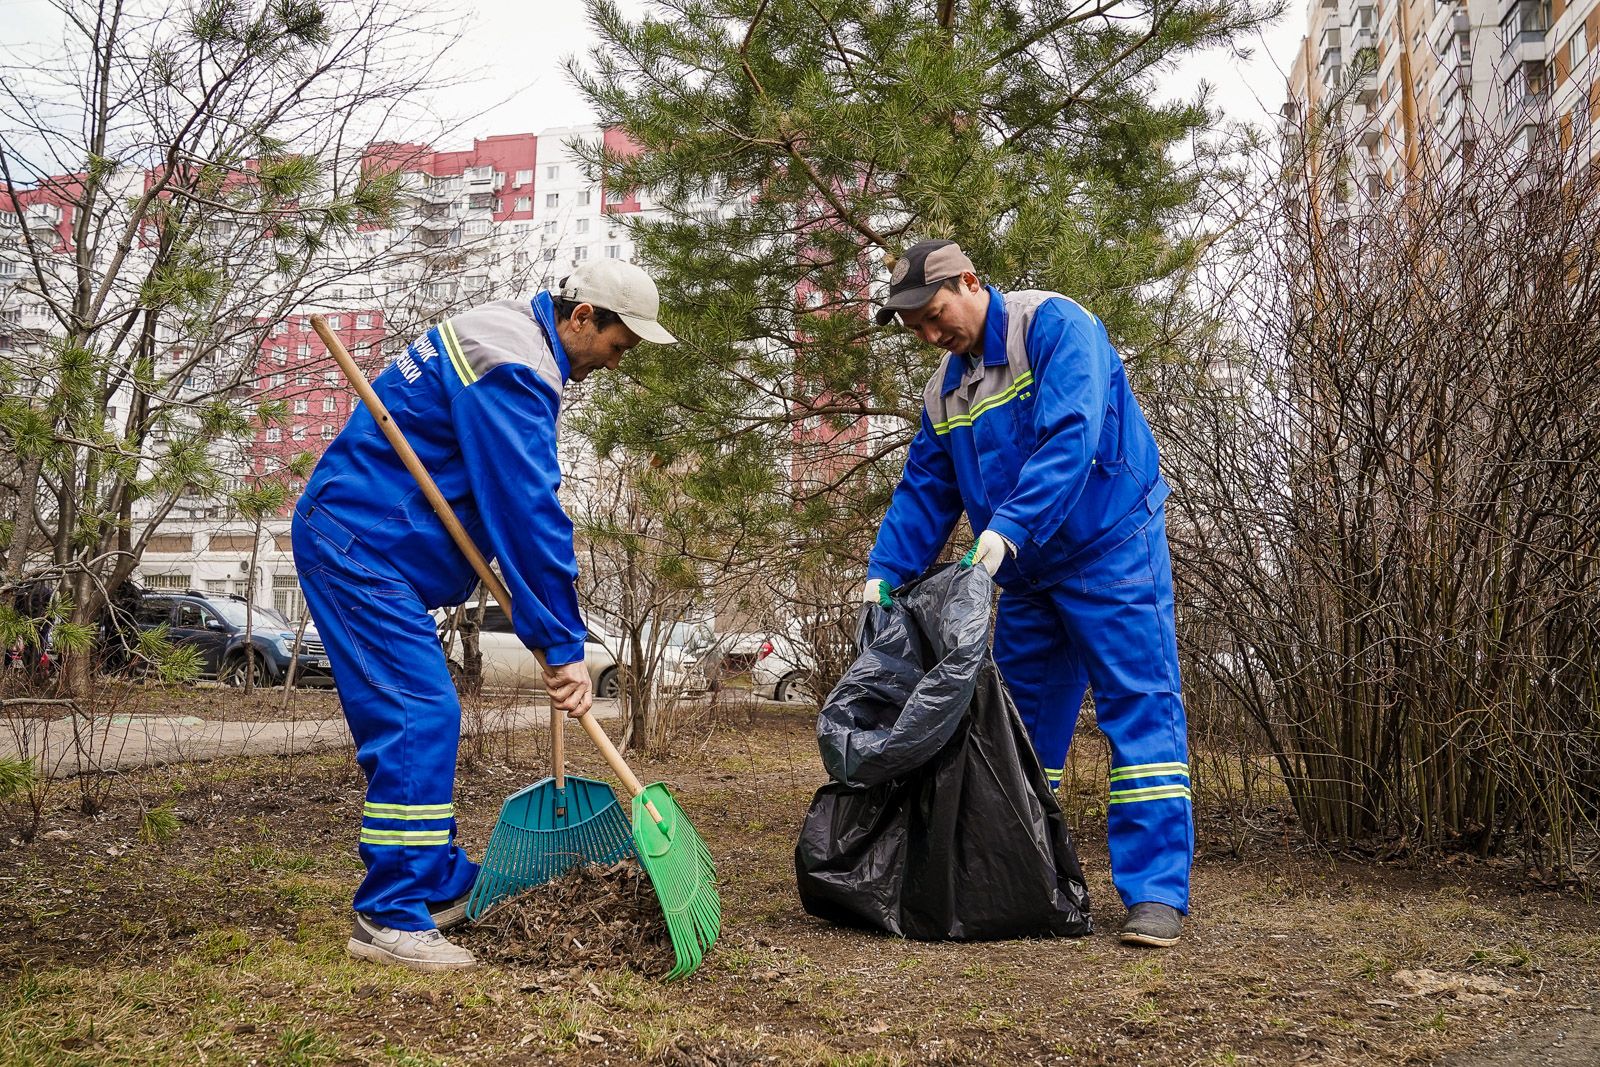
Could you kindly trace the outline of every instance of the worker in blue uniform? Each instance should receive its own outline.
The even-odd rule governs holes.
[[[476,574],[365,407],[358,407],[322,457],[295,508],[291,541],[301,586],[326,651],[368,788],[358,844],[367,873],[354,897],[354,931],[346,947],[356,957],[428,971],[470,968],[474,956],[440,932],[461,920],[478,868],[454,842],[453,786],[462,713],[430,610],[463,602],[477,584]],[[375,380],[374,389],[474,541],[497,565],[515,603],[513,626],[526,647],[544,653],[546,687],[555,707],[577,718],[593,700],[583,656],[586,631],[578,606],[572,524],[558,501],[557,428],[564,386],[617,363],[639,341],[674,342],[658,321],[659,293],[639,267],[611,258],[579,267],[553,291],[485,304],[443,321],[410,344]]]
[[[981,284],[969,258],[951,241],[931,240],[913,245],[894,266],[888,298],[876,315],[880,326],[894,320],[947,353],[925,389],[921,422],[869,559],[864,601],[887,603],[892,591],[933,564],[964,510],[979,538],[962,562],[985,566],[1002,589],[994,637],[994,656],[1052,785],[1059,783],[1086,688],[1093,688],[1096,721],[1110,742],[1108,832],[1114,883],[1129,913],[1119,933],[1125,943],[1168,947],[1178,940],[1188,907],[1193,835],[1186,734],[1174,626],[1174,604],[1164,505],[1169,489],[1159,472],[1157,446],[1102,322],[1062,294],[1040,291],[1003,292]]]

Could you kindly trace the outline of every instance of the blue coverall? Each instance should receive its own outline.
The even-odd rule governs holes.
[[[981,357],[949,353],[929,383],[921,423],[869,560],[868,576],[898,587],[933,563],[964,509],[974,531],[993,530],[1017,547],[995,575],[1002,590],[995,633],[995,658],[1052,784],[1059,783],[1086,688],[1093,688],[1097,721],[1111,745],[1108,829],[1114,882],[1125,905],[1156,901],[1187,912],[1193,843],[1186,732],[1174,628],[1174,604],[1164,505],[1169,489],[1159,473],[1156,444],[1101,321],[1062,295],[1035,291],[1003,294],[991,287]]]
[[[292,527],[293,554],[308,606],[325,646],[368,787],[358,848],[368,871],[354,898],[354,909],[386,927],[404,930],[432,929],[429,907],[451,901],[470,890],[478,868],[454,842],[453,786],[462,711],[429,610],[463,602],[478,579],[366,408],[361,406],[324,453],[296,507]],[[523,642],[556,666],[582,660],[585,631],[576,596],[572,525],[558,502],[557,419],[570,368],[556,331],[551,297],[543,292],[533,299],[492,302],[451,318],[414,342],[375,380],[373,387],[479,548],[498,564],[516,605],[513,624]]]

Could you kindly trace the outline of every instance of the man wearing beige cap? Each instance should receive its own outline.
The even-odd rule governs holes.
[[[1110,743],[1108,835],[1114,883],[1129,912],[1118,934],[1124,943],[1166,947],[1177,942],[1188,906],[1193,837],[1184,717],[1174,631],[1174,602],[1163,506],[1169,491],[1159,471],[1156,443],[1100,320],[1064,295],[1036,290],[1005,293],[981,284],[970,260],[953,241],[931,240],[913,245],[896,263],[878,323],[898,322],[946,354],[925,389],[921,424],[869,560],[864,600],[887,603],[892,589],[919,575],[935,560],[964,511],[978,537],[963,564],[983,566],[1002,588],[994,634],[994,657],[1052,785],[1059,783],[1085,690],[1092,687],[1097,723]]]
[[[322,457],[295,508],[291,543],[301,586],[323,642],[368,786],[358,847],[368,872],[354,898],[354,928],[347,951],[364,959],[429,971],[469,968],[474,957],[439,932],[462,919],[478,868],[454,842],[453,787],[461,709],[429,611],[462,602],[477,584],[475,574],[366,408],[359,407]],[[474,540],[498,566],[518,608],[512,620],[521,641],[546,657],[545,684],[556,707],[577,718],[593,700],[583,659],[585,628],[576,598],[573,527],[558,501],[557,427],[565,384],[617,364],[641,339],[669,345],[675,338],[659,324],[657,287],[641,268],[617,260],[603,260],[578,268],[552,291],[485,304],[443,321],[408,346],[372,385]]]

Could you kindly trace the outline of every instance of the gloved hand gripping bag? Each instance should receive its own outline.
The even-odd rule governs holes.
[[[1085,935],[1091,931],[1087,890],[1065,822],[990,652],[989,626],[993,581],[982,567],[945,566],[896,591],[891,607],[865,607],[858,637],[858,654],[822,708],[818,723],[819,750],[832,782],[816,792],[794,854],[799,892],[807,912],[829,921],[927,941]]]

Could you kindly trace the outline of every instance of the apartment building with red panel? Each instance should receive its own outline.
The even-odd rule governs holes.
[[[257,359],[255,383],[257,403],[276,402],[283,405],[283,417],[257,429],[249,459],[250,474],[257,477],[274,476],[298,455],[309,452],[318,457],[344,425],[357,398],[304,313],[296,313],[272,325]],[[370,377],[385,365],[383,313],[380,308],[366,311],[331,311],[324,314],[329,326]]]

